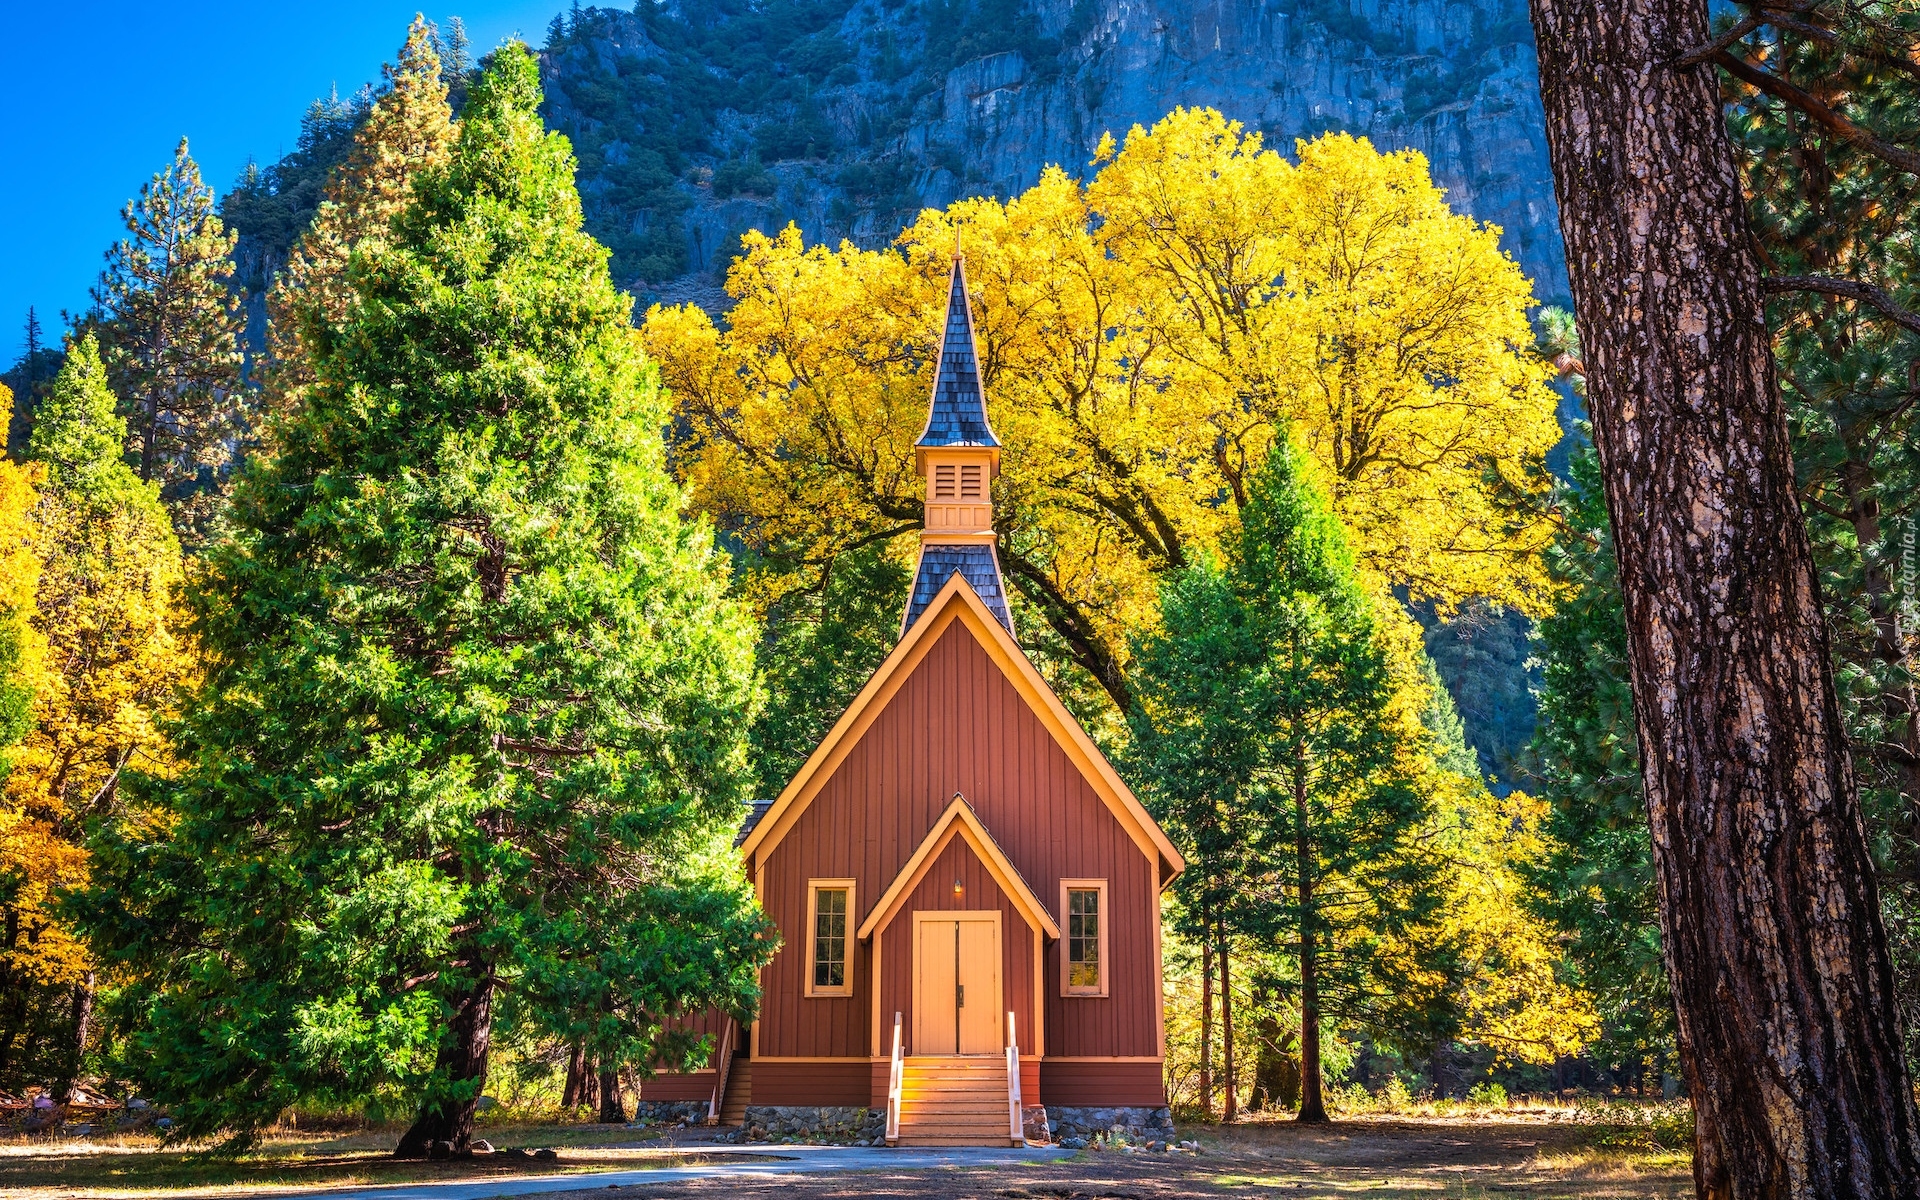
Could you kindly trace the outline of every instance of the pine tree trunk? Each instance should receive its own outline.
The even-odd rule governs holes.
[[[1229,943],[1223,938],[1218,954],[1220,964],[1223,1055],[1223,1069],[1225,1092],[1222,1118],[1224,1122],[1234,1122],[1238,1117],[1237,1080],[1231,987]]]
[[[627,1120],[627,1114],[623,1102],[619,1072],[602,1060],[598,1077],[600,1097],[599,1106],[599,1119],[601,1123],[624,1124]]]
[[[89,970],[83,982],[74,988],[72,1011],[73,1035],[66,1077],[56,1082],[51,1090],[57,1102],[65,1104],[70,1102],[84,1061],[96,996],[96,974]]]
[[[1309,835],[1305,776],[1296,771],[1294,792],[1296,827],[1295,843],[1300,929],[1299,965],[1301,980],[1301,1035],[1300,1039],[1301,1099],[1297,1120],[1303,1123],[1327,1123],[1329,1119],[1324,1102],[1321,1057],[1317,940],[1313,917],[1314,893],[1314,876]]]
[[[568,1111],[595,1104],[592,1064],[583,1044],[577,1042],[570,1045],[566,1075],[563,1089],[562,1108]]]
[[[1203,934],[1202,957],[1201,1031],[1200,1046],[1199,1087],[1203,1117],[1209,1120],[1213,1117],[1212,1084],[1212,993],[1213,967],[1211,942]]]
[[[1450,1077],[1452,1073],[1451,1062],[1451,1045],[1443,1039],[1437,1039],[1430,1054],[1429,1065],[1430,1086],[1435,1100],[1447,1099],[1451,1094]]]
[[[471,1095],[463,1100],[444,1099],[427,1104],[396,1147],[395,1158],[411,1159],[430,1157],[435,1143],[447,1143],[451,1153],[465,1153],[471,1140],[478,1098],[485,1084],[490,1047],[493,982],[487,969],[480,968],[480,979],[471,987],[455,1014],[438,1057],[438,1065],[448,1083],[472,1083]]]
[[[1810,547],[1798,503],[1756,263],[1712,68],[1673,64],[1711,39],[1704,0],[1532,0],[1550,147],[1588,376],[1589,402],[1614,531],[1667,960],[1688,1087],[1696,1109],[1695,1187],[1703,1198],[1920,1196],[1920,1139],[1893,1000],[1892,974],[1851,763],[1840,722]]]

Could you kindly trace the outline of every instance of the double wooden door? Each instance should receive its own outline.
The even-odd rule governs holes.
[[[915,957],[914,1022],[914,1055],[990,1055],[1003,1051],[1000,1020],[1002,1001],[999,913],[991,912],[914,912]]]

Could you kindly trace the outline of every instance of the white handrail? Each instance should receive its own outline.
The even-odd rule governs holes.
[[[897,1011],[895,1017],[891,1057],[887,1116],[885,1137],[888,1144],[893,1144],[899,1138],[903,1084],[902,1014]]]
[[[1010,1137],[1016,1145],[1024,1145],[1023,1110],[1020,1080],[1020,1064],[1014,1011],[1007,1014],[1007,1028],[1008,1034],[1006,1052],[1009,1085],[1008,1090],[1010,1113]]]

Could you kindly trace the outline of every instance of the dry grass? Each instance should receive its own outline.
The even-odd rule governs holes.
[[[871,1196],[918,1200],[955,1196],[1013,1200],[1182,1200],[1187,1197],[1412,1200],[1674,1200],[1692,1195],[1687,1153],[1616,1141],[1620,1128],[1560,1112],[1531,1114],[1512,1109],[1443,1117],[1369,1116],[1318,1128],[1258,1119],[1233,1126],[1189,1125],[1181,1133],[1203,1145],[1198,1156],[1088,1151],[1064,1162],[977,1170],[886,1170],[833,1174],[666,1182],[620,1188],[622,1196],[800,1200]],[[366,1130],[344,1135],[276,1136],[252,1153],[231,1161],[160,1147],[149,1140],[0,1146],[0,1194],[11,1200],[232,1197],[346,1186],[669,1166],[702,1161],[698,1143],[677,1146],[619,1126],[496,1126],[484,1132],[498,1146],[555,1146],[563,1150],[559,1162],[397,1163],[385,1156],[399,1130]],[[608,1188],[584,1183],[579,1191],[546,1194],[541,1200],[605,1200]]]
[[[499,1149],[551,1147],[561,1151],[557,1162],[503,1157],[444,1162],[395,1161],[389,1155],[402,1129],[371,1127],[343,1133],[274,1132],[253,1149],[236,1157],[212,1154],[207,1147],[166,1147],[157,1138],[133,1136],[55,1142],[19,1139],[0,1142],[0,1195],[10,1200],[164,1197],[170,1200],[276,1194],[313,1188],[498,1178],[685,1165],[702,1160],[697,1151],[665,1145],[652,1133],[613,1125],[497,1125],[481,1133]]]

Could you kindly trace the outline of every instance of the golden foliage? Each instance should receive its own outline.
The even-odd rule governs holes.
[[[74,843],[59,836],[46,811],[22,804],[10,790],[0,793],[0,875],[16,888],[6,905],[15,933],[0,952],[10,986],[70,984],[85,972],[85,950],[48,916],[48,902],[52,887],[77,877],[85,856]],[[46,645],[36,619],[36,597],[42,573],[32,518],[44,472],[40,465],[0,462],[0,620],[7,626],[1,636],[17,648],[7,688],[31,702],[45,687]]]
[[[1281,426],[1291,424],[1352,533],[1367,575],[1446,605],[1473,594],[1537,608],[1544,588],[1541,458],[1558,437],[1546,364],[1531,350],[1529,283],[1497,246],[1498,230],[1450,213],[1418,153],[1377,154],[1367,142],[1336,134],[1302,145],[1293,165],[1210,110],[1178,110],[1149,131],[1136,128],[1085,188],[1056,169],[1012,201],[970,200],[924,214],[886,251],[804,246],[793,228],[773,239],[750,233],[727,279],[732,304],[724,330],[691,306],[651,309],[642,333],[674,394],[683,437],[677,459],[695,500],[753,552],[757,595],[768,599],[850,548],[917,529],[920,491],[908,463],[926,411],[950,254],[963,239],[991,416],[1007,447],[995,514],[1009,581],[1079,663],[1124,708],[1124,632],[1154,619],[1153,576],[1215,546],[1236,517],[1243,479]]]
[[[1563,980],[1561,938],[1553,927],[1532,913],[1522,899],[1526,887],[1520,868],[1545,857],[1540,830],[1548,804],[1517,790],[1500,799],[1480,785],[1443,795],[1441,825],[1437,842],[1452,864],[1444,932],[1462,954],[1461,1041],[1491,1047],[1498,1060],[1548,1065],[1565,1055],[1577,1055],[1600,1034],[1600,1020],[1589,993]]]
[[[41,667],[35,673],[31,728],[15,752],[0,811],[6,828],[0,854],[26,863],[27,883],[13,903],[24,929],[33,931],[30,975],[42,983],[76,982],[89,969],[86,950],[47,910],[51,892],[85,882],[88,858],[81,843],[86,819],[113,811],[123,771],[165,772],[172,766],[161,722],[192,669],[190,654],[177,637],[176,593],[182,578],[181,550],[155,485],[140,482],[116,454],[123,433],[91,337],[73,346],[35,432],[34,453],[48,460],[0,477],[0,593],[28,617]],[[91,459],[65,457],[64,451],[104,448]],[[20,600],[32,577],[32,602]]]

